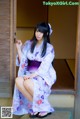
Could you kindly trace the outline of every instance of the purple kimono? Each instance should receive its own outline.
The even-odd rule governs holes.
[[[38,46],[36,46],[33,53],[30,52],[31,45],[32,41],[30,40],[26,41],[26,42],[22,48],[22,52],[23,54],[21,60],[21,62],[19,62],[18,57],[18,55],[16,61],[17,66],[19,66],[18,76],[30,75],[28,74],[35,72],[38,74],[36,77],[32,78],[32,80],[34,83],[34,87],[33,102],[31,102],[26,98],[23,96],[23,94],[17,89],[16,84],[14,89],[13,104],[13,112],[15,115],[19,115],[28,114],[32,112],[39,112],[44,111],[49,112],[53,112],[54,110],[51,106],[48,101],[48,96],[50,95],[51,91],[51,86],[55,83],[56,79],[56,73],[52,65],[52,61],[53,61],[55,55],[54,53],[54,49],[52,45],[48,43],[47,44],[47,50],[45,56],[41,57],[42,48],[43,42]]]

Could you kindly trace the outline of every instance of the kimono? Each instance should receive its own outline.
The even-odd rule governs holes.
[[[56,79],[56,72],[52,65],[52,62],[55,56],[54,49],[52,45],[48,43],[47,44],[47,48],[46,53],[42,58],[41,55],[43,45],[43,41],[39,46],[35,46],[34,51],[32,54],[30,50],[32,42],[33,41],[29,40],[23,45],[22,50],[22,54],[23,54],[21,58],[21,60],[19,63],[18,57],[17,55],[16,61],[16,65],[19,66],[18,76],[22,76],[23,77],[25,75],[29,75],[31,73],[36,72],[37,74],[37,76],[33,78],[32,79],[33,83],[34,81],[34,88],[33,101],[31,102],[25,97],[24,96],[17,88],[15,84],[14,90],[13,101],[13,114],[18,115],[28,114],[34,112],[42,112],[40,111],[53,112],[54,110],[53,106],[52,108],[49,102],[48,101],[48,96],[50,95],[51,91],[51,86],[55,83]],[[31,61],[31,63],[28,62]]]

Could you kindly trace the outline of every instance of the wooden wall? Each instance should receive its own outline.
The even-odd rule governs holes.
[[[66,6],[52,6],[52,7],[50,6],[48,10],[48,20],[51,24],[53,29],[53,33],[51,37],[51,41],[55,48],[56,56],[56,58],[61,59],[75,59],[76,42],[76,38],[77,22],[77,10],[78,6],[68,6],[64,5]]]
[[[14,80],[15,75],[14,75],[16,71],[14,70],[16,69],[15,64],[14,66],[15,61],[14,48],[15,47],[14,44],[14,26],[16,26],[14,22],[15,15],[14,14],[14,2],[16,2],[16,0],[12,1],[14,0],[0,0],[0,97],[10,97],[12,93],[12,80]],[[13,68],[15,67],[15,69]]]
[[[47,21],[48,20],[47,9],[48,7],[47,6],[43,6],[43,0],[31,0],[33,1],[27,0],[29,1],[25,0],[17,0],[17,27],[33,27],[39,22],[43,21]]]
[[[22,40],[24,42],[29,39],[32,38],[34,27],[38,22],[44,21],[48,21],[52,26],[53,30],[53,34],[51,36],[51,42],[53,45],[55,49],[56,60],[57,59],[75,59],[75,55],[76,39],[77,20],[77,10],[78,6],[49,6],[43,5],[43,4],[42,0],[35,0],[30,3],[29,1],[23,0],[18,0],[17,5],[18,6],[17,9],[17,38]],[[67,0],[63,0],[65,1]]]
[[[4,0],[0,0],[0,91],[1,95],[4,95],[9,96],[10,94],[9,95],[10,89],[10,4],[9,0],[5,1],[7,0],[2,1]]]

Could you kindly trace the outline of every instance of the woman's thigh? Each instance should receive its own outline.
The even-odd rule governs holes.
[[[29,91],[32,96],[34,92],[34,81],[33,83],[32,79],[28,79],[26,80],[25,80],[23,84],[25,88]]]

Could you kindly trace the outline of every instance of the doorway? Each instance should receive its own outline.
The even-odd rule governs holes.
[[[53,65],[56,71],[57,75],[57,79],[56,83],[52,86],[52,89],[57,90],[74,90],[75,88],[75,60],[76,42],[76,38],[77,22],[77,18],[78,6],[44,6],[42,0],[38,1],[37,0],[33,1],[32,0],[32,4],[28,1],[24,0],[24,4],[22,0],[17,0],[17,38],[22,40],[23,43],[27,40],[31,39],[33,35],[34,26],[39,22],[43,21],[48,22],[50,23],[53,29],[53,33],[51,37],[51,43],[53,44],[55,51],[55,57]],[[36,3],[36,8],[35,6]]]

